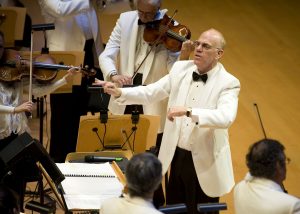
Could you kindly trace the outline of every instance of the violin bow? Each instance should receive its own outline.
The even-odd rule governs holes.
[[[33,71],[33,62],[32,64],[33,60],[33,29],[31,32],[31,41],[30,56],[30,68],[29,83],[29,90],[28,97],[29,95],[28,99],[31,103],[32,101],[32,87]],[[32,118],[32,113],[27,113],[28,117],[31,118]]]

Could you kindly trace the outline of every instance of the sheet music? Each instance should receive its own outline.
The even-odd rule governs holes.
[[[103,200],[113,197],[118,197],[122,194],[123,186],[118,179],[116,174],[113,169],[109,163],[99,164],[77,163],[57,163],[58,168],[61,170],[64,175],[68,175],[61,183],[64,193],[64,198],[66,202],[68,209],[99,209]]]
[[[77,177],[75,176],[81,177],[79,176],[85,177],[83,176],[90,177],[117,177],[113,169],[109,163],[109,162],[101,164],[81,163],[58,163],[56,164],[63,174],[68,177]]]

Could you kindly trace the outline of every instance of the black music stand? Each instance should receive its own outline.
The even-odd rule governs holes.
[[[100,112],[100,119],[101,123],[106,123],[108,118],[108,107],[110,99],[110,95],[105,93],[102,87],[94,86],[89,86],[87,89],[90,95],[88,107],[93,115],[97,112]]]
[[[0,152],[0,161],[4,167],[5,177],[11,174],[11,171],[14,171],[18,165],[18,164],[26,162],[26,163],[33,164],[39,162],[45,170],[55,185],[60,184],[65,178],[64,176],[53,161],[46,150],[38,141],[34,139],[26,132],[21,134]],[[44,198],[43,185],[42,178],[37,179],[39,183],[40,199],[40,203],[44,205]],[[22,191],[20,194],[21,199],[21,208],[23,209],[24,198],[25,192]],[[22,182],[27,182],[25,177],[21,178],[25,180]],[[28,168],[33,168],[31,164]],[[31,160],[29,161],[25,160]]]

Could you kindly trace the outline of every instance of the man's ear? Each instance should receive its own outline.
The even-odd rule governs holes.
[[[223,53],[224,55],[224,50],[220,49],[219,48],[217,54],[216,58],[218,61],[221,57],[222,59]]]
[[[281,183],[285,180],[286,176],[286,166],[278,161],[276,163],[276,171],[274,176],[276,177],[274,179],[278,182],[276,183]]]
[[[219,50],[218,53],[220,56],[220,58],[223,56],[224,52],[223,48],[222,50]]]

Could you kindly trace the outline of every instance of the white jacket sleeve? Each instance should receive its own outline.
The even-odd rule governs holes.
[[[121,25],[120,18],[119,18],[113,31],[110,36],[108,43],[106,45],[105,49],[99,57],[99,63],[104,79],[108,80],[110,72],[115,71],[117,71],[117,65],[116,67],[117,62],[117,58],[120,52],[121,34]]]
[[[38,1],[40,5],[40,6],[44,13],[46,13],[54,17],[60,17],[74,15],[87,11],[90,7],[90,1],[88,0],[63,0],[65,1],[59,0],[40,0]]]

